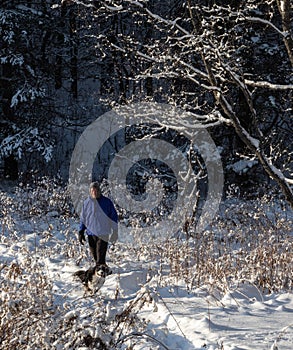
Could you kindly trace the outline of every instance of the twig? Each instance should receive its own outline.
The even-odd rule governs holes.
[[[162,301],[164,305],[167,309],[170,314],[174,320],[179,329],[182,334],[184,338],[187,338],[183,331],[182,330],[179,324],[171,310],[169,308],[167,304],[161,296],[157,294],[158,296]]]
[[[157,343],[165,349],[168,350],[170,350],[167,346],[163,344],[163,343],[152,336],[146,333],[136,332],[134,332],[125,336],[116,343],[116,345],[123,342],[127,339],[133,337],[144,337],[149,338],[153,341]]]

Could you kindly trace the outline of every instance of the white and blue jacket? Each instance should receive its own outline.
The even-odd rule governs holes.
[[[118,230],[118,216],[115,208],[111,200],[105,196],[101,195],[97,200],[89,196],[84,202],[83,205],[80,219],[80,223],[79,230],[86,230],[87,235],[94,235],[100,237],[98,238],[106,239],[114,232]]]

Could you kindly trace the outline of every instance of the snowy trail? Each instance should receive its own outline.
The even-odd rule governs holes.
[[[52,282],[55,305],[61,305],[69,314],[77,309],[80,314],[82,322],[86,322],[88,315],[98,312],[102,305],[107,308],[107,316],[109,320],[126,308],[137,296],[146,289],[154,300],[144,304],[137,313],[139,319],[145,319],[148,323],[145,334],[151,336],[170,350],[198,350],[202,349],[217,350],[277,350],[293,350],[293,294],[288,292],[268,295],[262,295],[258,289],[249,283],[245,283],[235,287],[225,294],[214,291],[207,291],[204,287],[196,289],[189,293],[183,283],[166,283],[167,287],[162,287],[158,280],[158,263],[154,261],[140,261],[122,251],[120,262],[115,262],[110,252],[109,266],[113,269],[113,275],[108,276],[104,285],[95,297],[85,297],[82,285],[77,281],[73,279],[73,274],[77,269],[86,268],[90,264],[89,260],[83,260],[82,265],[78,265],[75,258],[65,257],[60,251],[58,246],[64,237],[55,237],[50,244],[44,245],[32,235],[27,235],[25,240],[8,245],[0,244],[1,263],[8,264],[15,260],[21,262],[25,257],[24,248],[32,251],[32,258],[38,260],[45,267],[45,271]],[[145,350],[164,349],[159,343],[152,346],[137,345],[134,349]]]
[[[248,284],[242,286],[222,296],[218,295],[213,296],[203,289],[194,290],[190,295],[182,285],[162,288],[157,286],[157,282],[152,280],[147,284],[156,300],[155,305],[144,307],[140,312],[140,316],[149,320],[148,332],[172,350],[213,349],[222,348],[226,350],[235,350],[270,349],[277,339],[279,350],[293,350],[293,296],[289,293],[262,296],[256,288]],[[121,264],[118,275],[114,268],[114,274],[108,277],[97,298],[103,300],[108,303],[114,313],[134,298],[146,281],[148,270],[143,268],[143,263],[132,263]],[[83,292],[79,282],[67,283],[76,268],[73,264],[63,263],[62,277],[55,267],[55,284],[59,290],[61,301],[71,301],[82,300]],[[119,296],[115,301],[115,291],[119,283]],[[83,305],[92,307],[95,303],[87,301]],[[56,278],[59,274],[60,280]],[[51,261],[50,266],[54,266]]]

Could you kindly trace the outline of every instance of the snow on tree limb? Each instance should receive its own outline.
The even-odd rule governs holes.
[[[285,180],[288,184],[293,185],[293,179],[285,178]]]
[[[246,84],[253,87],[264,88],[268,88],[272,90],[293,90],[293,84],[277,84],[271,83],[267,81],[256,81],[245,79],[244,80],[245,84]]]
[[[257,17],[245,17],[245,20],[253,22],[265,24],[263,25],[268,26],[270,27],[280,35],[285,38],[288,34],[288,33],[282,31],[278,28],[271,22],[265,19]]]
[[[273,165],[270,159],[266,156],[264,152],[260,146],[260,141],[254,138],[243,128],[232,107],[224,96],[220,94],[217,95],[219,102],[227,114],[233,122],[234,128],[238,135],[241,139],[257,157],[258,159],[269,176],[277,182],[285,196],[287,201],[288,201],[293,209],[293,191],[290,185],[293,181],[288,180],[281,171],[277,167]]]

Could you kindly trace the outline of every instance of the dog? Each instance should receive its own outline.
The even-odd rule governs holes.
[[[81,281],[85,287],[85,291],[94,294],[102,287],[105,282],[106,277],[113,273],[107,265],[97,265],[93,267],[92,267],[87,270],[80,270],[74,273],[74,276],[78,277]]]

